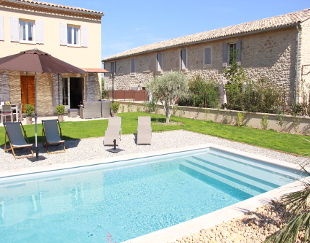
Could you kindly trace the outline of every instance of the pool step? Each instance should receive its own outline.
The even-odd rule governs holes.
[[[221,151],[217,152],[218,151],[213,151],[207,154],[201,154],[195,157],[202,158],[200,159],[206,160],[206,156],[208,161],[215,162],[216,164],[223,165],[226,167],[232,168],[240,170],[245,171],[250,175],[256,176],[259,174],[261,179],[269,181],[276,181],[281,177],[279,185],[283,185],[288,183],[292,181],[292,180],[296,180],[300,179],[304,177],[304,175],[301,175],[300,171],[279,166],[259,160],[251,159],[241,156],[235,155]]]
[[[235,164],[230,161],[221,161],[215,160],[212,156],[208,157],[208,160],[203,160],[205,159],[199,157],[193,156],[191,159],[192,163],[194,163],[199,166],[203,168],[218,172],[226,176],[231,177],[239,181],[255,186],[259,188],[263,188],[268,191],[282,185],[279,183],[275,183],[271,180],[270,182],[270,177],[266,178],[263,177],[261,171],[256,169],[252,171],[250,166],[247,166],[239,163]]]
[[[231,183],[231,181],[221,178],[221,177],[211,173],[209,173],[203,169],[196,166],[187,162],[183,162],[180,166],[179,169],[184,172],[206,183],[211,186],[220,190],[226,193],[239,200],[244,200],[258,194],[256,191],[250,190],[245,191],[245,190],[238,188],[240,186],[235,183]]]
[[[208,156],[208,162],[198,157],[194,156],[184,162],[180,166],[180,170],[189,174],[208,183],[209,183],[209,179],[206,176],[211,178],[211,180],[217,180],[230,185],[233,187],[248,193],[252,195],[256,195],[271,190],[280,186],[280,185],[259,178],[259,174],[251,175],[244,173],[240,172],[237,168],[232,168],[231,163],[226,163],[226,166],[216,161],[212,161]],[[241,171],[245,171],[247,172],[246,168],[242,168]]]

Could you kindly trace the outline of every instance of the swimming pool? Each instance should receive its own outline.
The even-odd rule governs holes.
[[[116,243],[127,240],[187,221],[247,199],[291,182],[304,176],[299,174],[293,168],[289,169],[221,150],[217,148],[208,147],[193,150],[135,159],[123,160],[89,166],[84,166],[68,169],[2,178],[0,182],[0,230],[2,242],[104,242],[110,234]]]

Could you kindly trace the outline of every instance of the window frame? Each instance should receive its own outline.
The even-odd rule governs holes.
[[[22,43],[31,43],[35,44],[36,42],[36,34],[35,36],[36,30],[36,24],[34,20],[25,19],[19,18],[18,24],[19,30],[19,42]],[[33,24],[32,25],[31,32],[29,32],[29,23]],[[32,40],[29,40],[29,33],[31,33],[31,36]],[[22,23],[25,23],[24,28],[23,30],[22,28]]]
[[[240,67],[242,59],[242,42],[243,41],[239,40],[235,42],[229,42],[223,43],[223,47],[222,51],[223,55],[222,57],[223,63],[223,68],[230,67],[232,59],[231,54],[231,49],[233,49],[233,51],[237,51],[238,50],[236,59],[237,63]]]
[[[81,26],[77,25],[67,24],[67,46],[81,47]],[[69,43],[69,36],[71,40],[71,43]],[[78,41],[76,42],[78,43],[74,43],[74,40]],[[71,27],[71,32],[70,30]],[[76,30],[78,31],[75,31]]]

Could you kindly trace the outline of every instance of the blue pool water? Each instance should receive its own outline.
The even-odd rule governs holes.
[[[17,176],[0,179],[0,228],[1,242],[94,242],[106,242],[109,238],[115,242],[121,242],[189,220],[225,207],[289,183],[304,176],[297,171],[240,156],[212,148],[195,150],[100,165]]]

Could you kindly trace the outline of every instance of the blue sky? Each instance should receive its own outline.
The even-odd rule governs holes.
[[[46,2],[84,8],[103,12],[102,23],[102,58],[106,57],[140,46],[205,31],[266,18],[310,8],[310,0],[262,0],[258,1],[242,0],[217,0],[219,1],[209,0],[114,0],[46,0]]]

